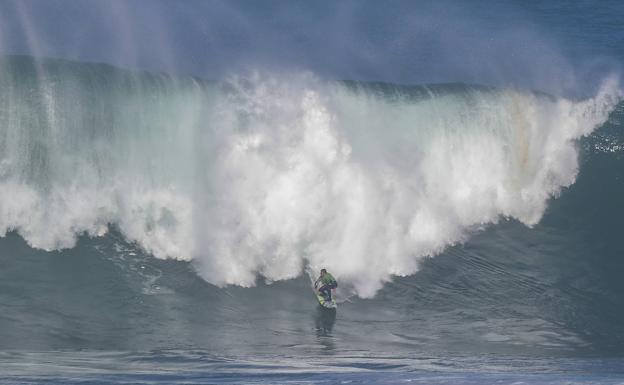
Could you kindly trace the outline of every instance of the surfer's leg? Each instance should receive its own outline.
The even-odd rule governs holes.
[[[331,290],[328,285],[323,285],[319,290],[319,291],[323,296],[325,298],[329,301],[331,300]]]
[[[327,289],[329,301],[333,300],[332,299],[332,289],[335,289],[337,286],[338,285],[333,283],[329,285],[327,285]]]

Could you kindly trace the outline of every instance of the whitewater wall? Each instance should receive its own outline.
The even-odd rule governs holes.
[[[457,85],[415,87],[322,81],[309,74],[258,74],[215,82],[117,70],[109,66],[51,61],[37,63],[28,58],[8,58],[0,62],[0,233],[17,230],[32,246],[49,250],[72,247],[80,234],[103,235],[110,224],[155,257],[192,260],[202,278],[216,284],[253,285],[258,273],[270,280],[293,278],[306,269],[329,268],[343,284],[362,296],[371,296],[392,276],[417,272],[419,261],[465,239],[473,231],[508,216],[531,226],[540,220],[549,199],[574,182],[578,171],[576,140],[603,123],[621,96],[616,80],[606,80],[596,96],[579,102],[511,89],[495,89]]]

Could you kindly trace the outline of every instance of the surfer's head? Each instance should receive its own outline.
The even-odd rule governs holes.
[[[324,268],[320,270],[320,275],[322,276],[327,273],[326,268],[325,270]]]

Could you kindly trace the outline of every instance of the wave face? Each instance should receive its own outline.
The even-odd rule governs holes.
[[[550,199],[575,182],[579,169],[577,140],[604,123],[621,98],[617,82],[607,79],[595,97],[574,101],[526,91],[460,85],[408,86],[323,81],[309,74],[254,74],[216,82],[118,70],[108,66],[14,57],[1,60],[0,72],[0,235],[15,230],[34,248],[56,250],[74,247],[80,235],[103,236],[113,226],[125,239],[156,257],[190,261],[198,273],[211,284],[253,286],[259,274],[269,282],[296,278],[306,269],[328,268],[341,280],[343,290],[371,298],[391,277],[415,274],[425,257],[437,255],[450,246],[466,240],[474,232],[503,218],[512,218],[532,227],[540,221]]]

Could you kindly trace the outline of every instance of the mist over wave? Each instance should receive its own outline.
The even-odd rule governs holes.
[[[49,250],[73,247],[79,234],[104,235],[112,224],[128,239],[158,258],[190,259],[201,276],[213,284],[254,285],[258,273],[270,281],[294,278],[307,269],[329,268],[339,279],[342,287],[368,298],[393,276],[415,273],[423,258],[435,255],[488,224],[512,217],[531,227],[540,221],[549,200],[575,181],[578,171],[577,140],[605,122],[622,95],[616,79],[606,79],[595,96],[585,100],[570,100],[527,91],[459,85],[415,86],[327,81],[310,74],[265,73],[231,77],[217,82],[119,70],[109,66],[13,57],[1,60],[0,69],[0,234],[15,230],[33,247]]]

